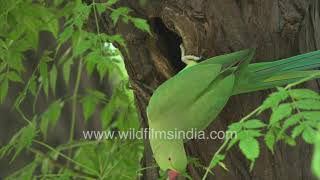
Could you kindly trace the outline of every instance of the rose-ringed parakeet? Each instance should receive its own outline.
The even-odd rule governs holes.
[[[184,69],[158,87],[153,94],[149,102],[147,109],[149,128],[153,130],[153,133],[157,131],[167,132],[172,131],[189,131],[193,129],[202,130],[206,128],[217,116],[226,104],[230,96],[253,91],[262,90],[279,86],[294,82],[306,77],[316,72],[318,70],[307,70],[313,68],[320,67],[320,51],[316,51],[277,61],[257,63],[249,64],[253,57],[255,50],[249,49],[210,58],[199,63],[188,59],[199,60],[194,56],[184,56],[184,51],[181,47],[182,55],[182,61],[188,64]],[[177,175],[185,172],[187,165],[187,157],[184,148],[184,139],[176,138],[150,137],[150,143],[156,162],[162,170],[168,170],[169,179],[174,179]]]

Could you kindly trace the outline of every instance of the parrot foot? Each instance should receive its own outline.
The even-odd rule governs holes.
[[[180,44],[181,56],[181,61],[188,65],[190,64],[194,64],[197,60],[198,61],[202,59],[202,57],[198,57],[193,55],[185,55],[185,50],[183,44]]]

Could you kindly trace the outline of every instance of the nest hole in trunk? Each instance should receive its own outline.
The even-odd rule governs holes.
[[[161,18],[157,17],[151,19],[150,23],[154,30],[154,31],[157,35],[157,47],[158,47],[161,54],[168,59],[171,64],[177,72],[181,70],[186,66],[181,60],[181,55],[180,44],[182,43],[182,39],[179,35],[168,28],[166,26],[163,22]]]

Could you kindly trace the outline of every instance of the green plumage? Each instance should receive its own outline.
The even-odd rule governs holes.
[[[147,109],[147,113],[149,122],[149,127],[155,131],[188,131],[193,129],[202,130],[208,126],[217,116],[226,104],[230,96],[243,93],[266,89],[291,83],[306,77],[317,71],[307,71],[308,69],[315,68],[320,66],[320,51],[313,52],[277,61],[260,63],[249,64],[253,57],[255,51],[248,49],[229,54],[213,57],[195,65],[189,66],[164,83],[156,90],[151,98]],[[151,138],[150,141],[154,156],[161,169],[165,170],[170,169],[180,172],[184,172],[187,165],[186,156],[183,145],[183,139],[165,139],[159,138]]]

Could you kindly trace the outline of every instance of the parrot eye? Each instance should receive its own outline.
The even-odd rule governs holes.
[[[171,161],[171,157],[169,157],[168,160]]]

